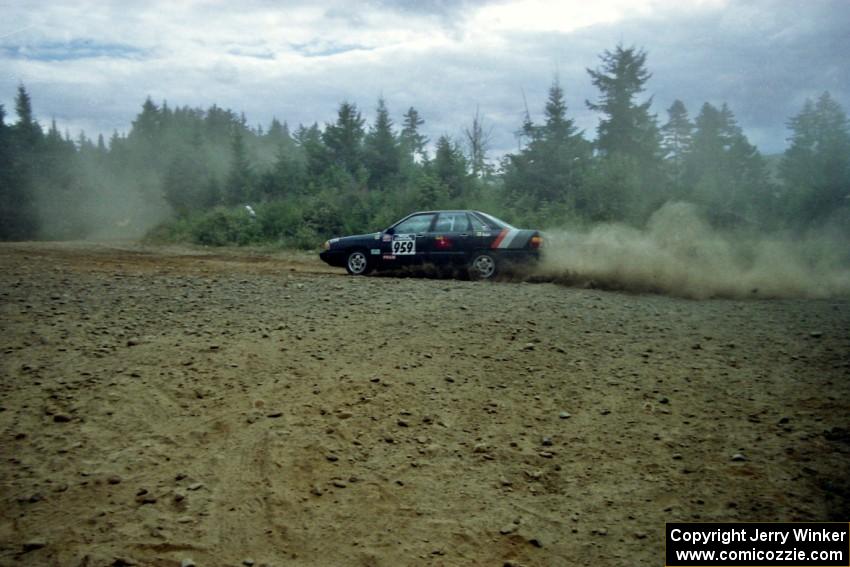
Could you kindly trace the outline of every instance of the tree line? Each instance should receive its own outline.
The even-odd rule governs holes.
[[[433,144],[422,134],[424,118],[411,106],[396,125],[384,99],[378,99],[371,125],[354,102],[341,102],[334,122],[295,127],[274,119],[267,128],[248,126],[245,116],[215,106],[205,109],[157,105],[148,97],[126,136],[116,133],[108,141],[60,133],[54,121],[46,132],[34,118],[30,95],[21,84],[14,103],[18,121],[8,125],[0,105],[0,239],[85,238],[113,225],[118,228],[148,227],[153,219],[169,217],[151,232],[155,237],[214,245],[276,242],[289,246],[313,247],[327,236],[375,230],[414,210],[438,208],[480,208],[522,225],[544,228],[560,224],[617,221],[640,226],[664,201],[688,201],[698,206],[715,226],[804,230],[830,223],[850,233],[850,129],[844,109],[826,92],[788,120],[789,147],[779,159],[766,158],[748,141],[729,106],[704,103],[693,119],[682,101],[675,101],[660,120],[644,92],[650,76],[645,50],[620,46],[602,53],[597,67],[586,70],[599,95],[585,104],[600,115],[595,139],[590,140],[569,115],[562,86],[556,78],[550,86],[541,121],[534,122],[528,109],[517,132],[518,148],[493,165],[487,158],[491,135],[478,109],[459,140],[443,134]]]

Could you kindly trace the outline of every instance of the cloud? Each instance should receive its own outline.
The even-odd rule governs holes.
[[[251,0],[240,4],[153,1],[142,5],[119,2],[31,2],[8,5],[6,24],[0,24],[0,103],[11,109],[18,82],[29,88],[38,117],[46,121],[55,116],[65,125],[90,124],[90,135],[128,129],[146,96],[175,105],[206,107],[214,103],[246,114],[250,123],[267,125],[273,116],[292,125],[331,122],[342,99],[356,102],[370,120],[378,96],[384,96],[398,124],[405,109],[414,105],[425,119],[427,134],[434,140],[443,133],[459,136],[478,106],[493,129],[493,153],[513,150],[525,107],[539,120],[549,85],[557,74],[565,90],[569,114],[592,138],[598,118],[583,103],[596,97],[585,68],[598,66],[598,54],[620,43],[646,48],[652,78],[646,87],[661,121],[674,98],[682,99],[694,115],[703,102],[728,103],[748,135],[766,153],[784,149],[786,120],[800,109],[804,100],[827,90],[850,111],[850,78],[845,60],[850,52],[850,5],[842,0],[790,4],[781,0],[704,0],[689,2],[662,0],[598,0],[594,2],[529,0],[471,2],[373,0],[367,3]]]
[[[521,0],[482,7],[475,15],[469,28],[487,33],[506,31],[522,31],[527,33],[550,32],[569,33],[589,26],[603,24],[613,24],[635,15],[646,15],[663,8],[665,3],[657,0],[598,0],[591,3],[580,0],[569,0],[557,2],[546,0]]]
[[[125,58],[139,58],[145,56],[146,50],[128,44],[112,43],[101,43],[91,39],[75,39],[67,42],[42,42],[31,46],[5,46],[0,49],[0,53],[7,58],[30,60],[55,61],[65,61],[73,59],[112,58],[120,59]]]

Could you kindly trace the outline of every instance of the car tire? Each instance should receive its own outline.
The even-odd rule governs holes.
[[[346,269],[349,274],[357,276],[362,275],[366,275],[372,271],[373,266],[365,250],[360,249],[356,249],[348,252],[346,259]]]
[[[481,252],[473,255],[473,260],[469,263],[468,270],[470,278],[474,280],[489,280],[495,278],[498,272],[498,265],[496,257],[492,253],[486,252]]]

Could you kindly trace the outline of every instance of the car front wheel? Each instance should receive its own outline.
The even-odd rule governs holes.
[[[356,250],[349,252],[346,262],[346,269],[349,274],[354,275],[366,275],[371,271],[372,267],[366,252],[362,250]]]
[[[469,268],[470,278],[477,280],[487,280],[495,277],[498,268],[496,259],[491,253],[480,253],[475,255],[470,263]]]

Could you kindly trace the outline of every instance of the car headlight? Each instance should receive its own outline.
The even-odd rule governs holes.
[[[329,250],[331,245],[329,240],[326,240],[323,245],[323,249],[325,250]]]

